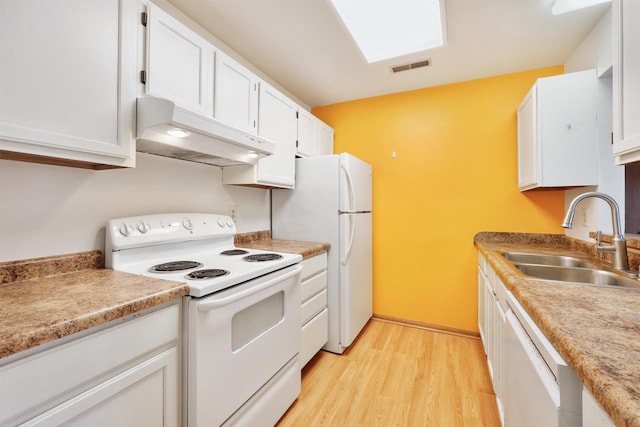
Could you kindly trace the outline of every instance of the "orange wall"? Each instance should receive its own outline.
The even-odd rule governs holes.
[[[563,67],[548,68],[336,104],[312,109],[313,113],[335,129],[335,153],[350,152],[373,165],[373,245],[374,313],[470,331],[477,331],[477,260],[472,238],[478,231],[564,232],[560,225],[564,208],[563,191],[551,191],[520,193],[517,186],[516,109],[536,78],[563,73]],[[398,158],[392,159],[394,150]]]

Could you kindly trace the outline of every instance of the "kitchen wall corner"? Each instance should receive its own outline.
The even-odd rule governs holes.
[[[621,215],[621,226],[624,230],[625,195],[624,186],[624,167],[615,165],[611,147],[612,115],[612,75],[611,71],[613,42],[612,37],[612,14],[610,9],[589,34],[565,64],[565,69],[567,73],[596,68],[599,76],[598,95],[599,103],[598,120],[599,162],[598,179],[599,185],[595,187],[578,188],[565,191],[565,208],[578,195],[588,191],[599,191],[610,195],[619,203]],[[587,241],[593,241],[589,237],[589,232],[600,230],[608,233],[612,233],[612,224],[609,206],[601,201],[590,199],[581,202],[580,208],[586,208],[586,222],[579,211],[573,229],[565,231],[567,236]]]

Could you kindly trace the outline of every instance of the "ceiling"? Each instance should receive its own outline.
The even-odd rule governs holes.
[[[609,8],[609,3],[557,16],[551,14],[552,0],[445,0],[447,36],[446,46],[368,65],[328,0],[168,0],[175,6],[304,103],[311,107],[386,94],[563,64]],[[389,67],[421,61],[430,58],[432,66],[392,74]]]

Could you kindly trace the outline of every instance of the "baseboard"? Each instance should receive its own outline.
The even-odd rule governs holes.
[[[376,314],[373,314],[372,319],[400,325],[412,327],[435,332],[448,334],[463,337],[476,339],[480,339],[479,333],[465,330],[447,327],[446,326],[436,325],[411,320]]]

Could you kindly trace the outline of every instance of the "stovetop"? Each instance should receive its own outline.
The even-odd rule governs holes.
[[[301,255],[286,253],[267,252],[253,249],[241,249],[234,246],[235,225],[228,216],[211,214],[161,214],[117,219],[109,221],[106,227],[105,267],[117,270],[167,280],[184,282],[189,285],[191,297],[201,297],[270,273],[296,263],[302,259]],[[177,263],[186,264],[184,270],[172,271]]]

